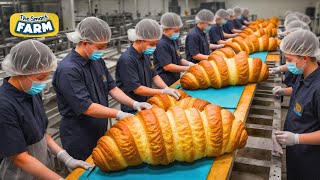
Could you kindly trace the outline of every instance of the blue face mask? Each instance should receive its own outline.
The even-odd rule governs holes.
[[[207,31],[209,31],[211,28],[210,24],[209,26],[206,26],[205,29]]]
[[[224,18],[221,22],[222,26],[223,25],[227,24],[227,20],[224,20]]]
[[[94,60],[92,61],[99,60],[104,54],[105,53],[101,50],[94,50],[92,54],[90,56],[89,54],[89,59]],[[91,49],[92,49],[91,45],[89,45]]]
[[[294,74],[299,75],[297,74],[302,74],[304,71],[306,64],[306,62],[301,69],[297,68],[296,63],[286,62],[286,65],[289,71]]]
[[[180,37],[180,33],[176,33],[172,34],[172,36],[170,38],[170,40],[176,40]]]
[[[147,46],[147,48],[142,52],[147,55],[152,55],[154,52],[156,48],[157,47],[151,46]]]
[[[242,18],[242,16],[237,16],[237,19],[241,20]]]
[[[33,81],[28,75],[28,77],[32,82],[31,88],[27,91],[25,91],[27,94],[32,95],[38,94],[46,87],[46,83],[44,82],[39,82]],[[20,83],[21,85],[21,82]]]

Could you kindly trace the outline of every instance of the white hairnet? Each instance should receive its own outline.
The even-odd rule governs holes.
[[[285,20],[290,18],[293,17],[297,17],[298,19],[298,16],[293,13],[288,14],[285,18]]]
[[[306,24],[310,24],[311,22],[311,20],[309,16],[305,15],[304,15],[299,19],[302,21],[306,23]]]
[[[284,25],[285,27],[291,22],[297,20],[301,20],[297,17],[295,16],[291,16],[293,17],[288,18],[284,21]]]
[[[247,8],[243,8],[242,11],[242,15],[244,16],[248,16],[249,14],[249,9]]]
[[[19,43],[12,47],[9,54],[5,57],[2,63],[2,68],[6,73],[9,76],[27,75],[43,73],[52,71],[56,69],[57,65],[57,60],[51,49],[44,44],[38,41],[29,39],[31,40],[26,40]]]
[[[75,32],[67,33],[66,32],[67,37],[71,42],[75,43],[79,43],[80,41],[84,41],[99,44],[104,44],[110,41],[111,37],[111,30],[108,24],[104,21],[98,18],[94,17],[88,17],[84,19],[77,25]]]
[[[128,32],[128,38],[130,41],[143,40],[149,41],[158,40],[161,38],[162,34],[162,30],[158,22],[154,20],[150,19],[143,19],[137,23],[134,30],[132,29],[130,29],[126,32]]]
[[[241,16],[242,14],[242,9],[240,7],[236,7],[233,9],[234,11],[235,16]]]
[[[166,28],[181,28],[183,25],[182,21],[179,15],[176,14],[171,12],[169,12],[164,14],[163,14],[160,20],[161,27]]]
[[[280,46],[281,51],[282,51],[287,54],[303,56],[316,57],[320,56],[319,55],[319,41],[315,34],[312,32],[308,30],[301,29],[291,33],[288,35],[281,41]]]
[[[304,14],[300,12],[295,12],[294,14],[300,19],[304,16]]]
[[[288,24],[287,24],[286,28],[286,32],[292,33],[293,32],[300,29],[310,30],[309,26],[305,23],[299,20],[294,20],[296,21],[293,21]]]
[[[214,24],[214,15],[210,10],[204,9],[200,11],[199,11],[196,16],[195,18],[196,22],[196,23],[205,22],[212,24]]]
[[[235,16],[234,10],[232,9],[227,9],[226,11],[228,12],[230,16]]]
[[[230,17],[229,13],[224,9],[220,9],[216,12],[215,17],[215,18],[219,18],[226,19]]]
[[[292,11],[288,10],[286,12],[285,10],[284,17],[285,17],[292,13]]]

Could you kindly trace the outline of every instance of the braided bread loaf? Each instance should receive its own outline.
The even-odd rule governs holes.
[[[231,47],[226,47],[224,48],[218,49],[212,52],[210,55],[213,54],[219,55],[227,58],[231,58],[235,56],[235,53]]]
[[[234,151],[245,146],[248,137],[242,120],[236,120],[231,112],[216,105],[207,105],[202,112],[194,108],[184,110],[178,106],[172,106],[166,111],[160,108],[155,108],[140,111],[134,116],[125,118],[116,123],[113,127],[108,130],[104,136],[100,138],[92,154],[93,162],[103,171],[115,171],[123,169],[129,166],[133,166],[138,165],[144,162],[149,164],[156,165],[160,164],[165,165],[177,160],[191,162],[207,156],[210,157],[217,156]]]
[[[277,35],[277,29],[275,28],[261,28],[255,31],[253,28],[247,27],[249,28],[245,28],[241,33],[239,33],[237,37],[246,38],[250,35],[253,34],[258,37],[260,37],[264,35],[267,35],[268,37],[272,37]]]
[[[261,59],[257,58],[249,58],[246,52],[242,51],[233,58],[229,59],[216,55],[210,55],[208,61],[206,60],[200,61],[199,65],[194,65],[189,68],[186,73],[182,76],[180,80],[181,86],[185,89],[189,89],[193,90],[198,89],[205,89],[209,87],[219,88],[230,85],[242,85],[246,84],[250,82],[258,82],[266,80],[269,76],[268,67],[265,63],[262,63]]]

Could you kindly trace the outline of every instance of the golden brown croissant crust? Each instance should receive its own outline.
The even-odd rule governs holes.
[[[140,111],[134,116],[125,118],[116,123],[113,127],[109,129],[103,137],[99,139],[96,147],[93,151],[92,156],[94,162],[101,170],[106,172],[124,169],[129,166],[133,166],[138,165],[144,162],[149,164],[156,165],[160,164],[165,165],[170,163],[176,160],[181,161],[192,162],[200,158],[217,156],[234,151],[245,146],[248,136],[243,123],[241,120],[236,120],[234,116],[231,112],[216,105],[207,105],[202,112],[195,108],[184,109],[178,106],[172,106],[166,111],[160,108],[155,108]]]
[[[246,84],[250,82],[260,82],[265,80],[268,78],[269,74],[268,66],[264,63],[258,58],[249,58],[247,52],[241,51],[243,52],[238,53],[234,58],[228,59],[218,55],[212,55],[209,57],[209,61],[205,60],[201,61],[198,65],[194,65],[189,68],[186,73],[182,76],[180,80],[181,86],[185,89],[195,90],[198,89],[205,89],[209,87],[218,88],[230,85],[242,85]]]

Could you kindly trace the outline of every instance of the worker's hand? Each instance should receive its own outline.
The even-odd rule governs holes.
[[[233,37],[235,37],[240,33],[235,33],[234,32]]]
[[[57,155],[57,158],[64,163],[66,167],[67,167],[69,171],[71,171],[77,168],[78,167],[80,167],[86,169],[86,170],[92,167],[92,165],[88,164],[88,163],[81,160],[79,160],[75,159],[68,154],[65,150],[61,150]]]
[[[137,102],[136,100],[133,104],[133,109],[139,111],[143,110],[144,109],[151,109],[152,107],[152,105],[148,103],[144,102]]]
[[[272,75],[274,74],[281,73],[281,66],[277,66],[279,67],[269,68],[269,74],[273,74]]]
[[[128,116],[135,116],[133,114],[124,112],[122,111],[120,111],[117,113],[116,120],[120,120]]]
[[[297,144],[299,144],[299,134],[295,134],[291,132],[285,131],[276,131],[275,134],[277,140],[280,144],[284,145],[289,146]]]
[[[194,65],[194,63],[190,62],[188,62],[189,67],[190,66]]]
[[[282,153],[283,155],[283,150],[281,146],[277,140],[276,141],[276,137],[274,133],[272,133],[272,137],[273,145],[272,155],[277,157],[281,157]]]
[[[162,94],[165,94],[170,95],[174,97],[178,100],[179,100],[180,96],[181,96],[179,92],[176,90],[172,88],[166,87],[166,88],[162,90]]]
[[[217,44],[217,49],[222,48],[226,45],[223,44],[219,44],[218,46]]]
[[[280,86],[275,86],[272,90],[273,95],[277,96],[275,97],[283,96],[284,94],[284,88],[283,88]]]

